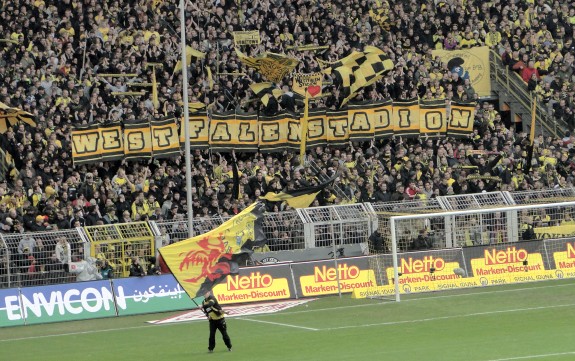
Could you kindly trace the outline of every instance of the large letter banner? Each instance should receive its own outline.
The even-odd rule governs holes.
[[[420,122],[419,115],[419,103],[418,99],[412,99],[410,100],[393,102],[393,118],[394,134],[396,135],[408,137],[416,137],[420,135],[419,122]]]
[[[225,113],[212,113],[210,121],[209,134],[209,142],[210,148],[214,151],[222,151],[225,149],[231,149],[230,145],[231,141],[236,142],[233,147],[237,144],[237,139],[233,140],[231,128],[235,127],[234,120],[235,122],[235,112],[229,112]]]
[[[178,134],[178,130],[175,122],[175,118],[167,118],[165,119],[155,120],[151,121],[151,129],[153,153],[155,158],[168,158],[180,154],[180,144]]]
[[[149,159],[152,155],[152,142],[150,128],[148,121],[137,121],[130,123],[126,123],[124,126],[124,156],[126,160],[138,160]]]
[[[309,110],[308,125],[308,135],[306,147],[308,149],[312,147],[319,146],[324,146],[327,144],[326,123],[326,119],[325,108],[317,108]]]
[[[346,110],[335,109],[337,110],[326,110],[326,136],[328,144],[332,147],[344,147],[348,144],[349,138],[348,111]]]
[[[466,137],[472,133],[473,129],[475,110],[475,103],[463,103],[451,102],[451,115],[450,120],[448,125],[447,134],[450,137],[460,137],[458,138]]]
[[[259,128],[257,114],[256,112],[252,112],[248,113],[235,114],[235,119],[237,134],[233,134],[234,138],[238,141],[234,148],[249,152],[257,152],[259,144]]]
[[[287,120],[287,150],[300,151],[301,134],[301,130],[300,117],[296,118]]]
[[[353,141],[368,141],[373,139],[375,132],[375,121],[374,110],[377,106],[366,102],[361,104],[352,104],[348,105],[349,139]]]
[[[445,136],[447,129],[447,121],[445,100],[428,100],[430,101],[420,100],[420,131],[423,136],[427,135],[430,138],[437,138]]]
[[[101,147],[102,161],[113,161],[123,159],[124,155],[124,149],[122,127],[119,121],[111,124],[101,125],[99,129],[101,138]]]
[[[394,132],[394,126],[392,121],[393,117],[393,103],[391,99],[374,103],[374,135],[376,139],[389,138],[393,136]]]
[[[201,150],[209,148],[209,120],[205,111],[201,113],[189,114],[189,126],[190,148],[193,149],[199,149]],[[185,145],[185,128],[183,125],[185,120],[182,116],[181,121],[182,125],[180,131],[180,142],[182,149]]]
[[[84,164],[98,162],[102,160],[102,157],[100,149],[100,140],[101,136],[98,124],[91,124],[82,128],[78,128],[72,131],[72,153],[74,164]]]
[[[262,152],[281,152],[288,148],[288,124],[290,120],[293,121],[297,119],[295,114],[285,111],[273,116],[260,116],[259,121],[259,147]]]

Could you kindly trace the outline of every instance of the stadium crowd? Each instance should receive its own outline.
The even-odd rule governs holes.
[[[262,43],[243,50],[252,56],[267,50],[301,59],[296,71],[307,73],[320,70],[316,58],[332,62],[367,44],[379,47],[394,61],[396,67],[375,84],[362,90],[354,101],[416,98],[477,101],[474,132],[464,139],[401,139],[351,144],[342,148],[317,147],[307,152],[305,164],[300,164],[297,152],[237,154],[240,198],[232,199],[232,155],[196,150],[192,154],[193,210],[197,217],[233,215],[265,193],[319,184],[324,177],[340,173],[334,184],[319,195],[313,205],[347,202],[388,202],[496,190],[524,190],[574,186],[575,166],[573,159],[573,77],[575,8],[574,3],[542,0],[520,1],[381,1],[384,17],[379,22],[370,17],[369,10],[378,7],[379,1],[357,0],[334,1],[276,0],[239,1],[223,0],[187,1],[185,12],[188,44],[206,56],[194,58],[189,66],[190,101],[210,111],[255,110],[259,105],[248,85],[266,80],[256,71],[242,64],[234,51],[233,31],[259,29]],[[75,126],[182,114],[182,74],[175,69],[180,53],[178,0],[95,1],[91,0],[16,0],[4,3],[1,9],[0,101],[34,114],[38,126],[16,125],[0,136],[1,147],[15,159],[0,187],[0,229],[4,232],[38,231],[142,220],[182,220],[187,211],[183,156],[160,160],[72,165],[70,133]],[[434,48],[456,49],[487,45],[500,54],[505,64],[516,70],[549,107],[549,111],[569,124],[563,139],[536,137],[531,155],[527,134],[518,130],[499,113],[492,102],[480,100],[470,83],[430,53]],[[301,105],[294,100],[289,76],[276,86],[283,92],[266,110],[301,110]],[[344,96],[335,85],[327,85],[323,92],[331,94],[313,104],[318,107],[337,107]],[[156,109],[151,90],[140,83],[150,83],[155,68],[160,106]],[[296,47],[310,44],[329,47],[323,50],[299,51]],[[269,212],[290,209],[285,203],[268,203]],[[110,77],[101,74],[136,74],[132,77]],[[144,89],[144,95],[121,94]],[[212,85],[206,67],[211,68]]]

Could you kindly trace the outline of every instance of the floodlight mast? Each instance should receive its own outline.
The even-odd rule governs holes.
[[[185,0],[180,0],[180,30],[181,34],[180,38],[182,73],[183,82],[182,86],[184,111],[185,163],[186,193],[188,228],[188,236],[189,238],[193,237],[193,218],[192,195],[191,161],[191,156],[189,120],[189,109],[188,80],[187,65],[186,42],[185,6]]]

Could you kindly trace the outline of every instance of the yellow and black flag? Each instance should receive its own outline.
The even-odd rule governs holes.
[[[264,246],[267,242],[263,229],[263,215],[265,207],[261,202],[256,202],[238,214],[211,231],[159,249],[163,260],[187,294],[193,299],[202,295],[213,288],[217,284],[225,279],[228,274],[238,273],[238,264],[253,253],[254,248]]]
[[[186,60],[187,66],[190,66],[192,62],[194,62],[200,59],[204,59],[206,54],[200,51],[195,49],[190,46],[186,46]],[[178,72],[182,70],[182,65],[181,60],[178,60],[175,66],[173,71],[174,73]]]
[[[269,192],[259,198],[261,199],[265,199],[272,202],[277,202],[286,201],[291,208],[306,208],[313,202],[319,193],[336,179],[338,175],[336,174],[325,182],[315,186],[310,186],[278,193]]]
[[[370,16],[383,30],[388,31],[390,30],[389,12],[389,8],[383,7],[376,7],[378,8],[371,9],[369,10],[369,14]]]
[[[256,96],[261,101],[264,106],[267,106],[271,98],[275,98],[276,99],[280,97],[284,93],[270,82],[263,82],[261,83],[254,83],[250,84],[250,88]]]
[[[353,70],[354,80],[351,84],[350,89],[350,94],[342,101],[342,107],[362,89],[373,84],[383,76],[387,72],[394,68],[394,62],[381,50],[372,46],[366,46],[364,49],[363,56],[355,60],[357,66],[352,68]]]
[[[37,127],[36,126],[34,115],[23,110],[18,108],[14,108],[0,102],[0,134],[5,134],[8,128],[17,124],[24,123],[33,127]]]
[[[299,60],[295,58],[289,57],[287,55],[268,52],[266,52],[255,57],[250,57],[243,53],[236,47],[236,52],[241,62],[248,66],[256,69],[268,80],[278,83],[298,65]]]
[[[393,69],[394,63],[383,51],[376,47],[370,46],[366,46],[363,52],[353,52],[346,57],[334,63],[326,64],[322,65],[329,65],[321,71],[327,74],[331,74],[334,80],[334,84],[342,92],[345,97],[341,105],[342,107],[362,89],[367,86],[371,85],[381,78],[385,73]]]

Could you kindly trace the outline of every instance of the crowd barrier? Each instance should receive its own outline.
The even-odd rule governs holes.
[[[558,203],[556,207],[546,210],[549,221],[545,226],[534,228],[533,238],[542,239],[568,237],[575,234],[575,225],[559,226],[555,225],[569,214],[573,217],[573,208],[560,206],[562,202],[575,200],[575,188],[522,192],[497,192],[439,197],[432,199],[382,203],[364,203],[308,208],[291,211],[264,214],[263,230],[269,241],[267,246],[256,251],[266,254],[264,258],[291,259],[294,251],[300,252],[296,260],[305,260],[305,253],[332,258],[334,249],[346,248],[345,256],[364,254],[368,251],[364,245],[374,230],[379,230],[389,240],[389,218],[396,215],[429,213],[463,209],[477,209],[489,207],[505,207],[519,204]],[[74,282],[75,276],[50,266],[59,239],[65,239],[70,254],[85,258],[105,258],[116,267],[114,277],[127,277],[131,256],[139,256],[146,268],[146,258],[157,255],[157,248],[189,238],[187,220],[182,216],[175,220],[154,222],[138,222],[46,232],[0,234],[0,288],[36,286]],[[478,218],[478,227],[483,227],[477,243],[470,234],[457,231],[457,227],[450,230],[442,218],[430,218],[419,226],[436,230],[433,234],[434,248],[457,247],[494,243],[494,236],[490,224],[494,221],[486,216]],[[194,235],[204,233],[222,224],[227,218],[213,217],[209,218],[193,218]],[[496,242],[517,239],[517,234],[522,235],[523,220],[521,215],[516,219],[505,220],[510,224],[500,225],[509,228],[509,237],[499,237]],[[22,258],[25,245],[33,245],[37,264],[33,269]],[[400,250],[408,250],[416,226],[406,231],[398,246]],[[468,218],[461,217],[452,223],[468,222]],[[273,253],[286,256],[272,257]],[[309,256],[308,261],[319,258]],[[324,252],[307,252],[328,249]]]
[[[399,253],[398,258],[400,277],[400,293],[424,292],[568,278],[575,278],[575,238],[552,240],[519,242],[494,246],[484,246]],[[190,300],[171,274],[34,287],[15,288],[0,290],[0,327],[140,314],[196,308],[202,299]],[[392,255],[373,255],[357,257],[315,261],[284,263],[241,268],[238,274],[230,275],[212,290],[221,304],[245,303],[351,293],[354,298],[390,295],[394,293]],[[373,268],[375,259],[382,268],[377,270]]]

